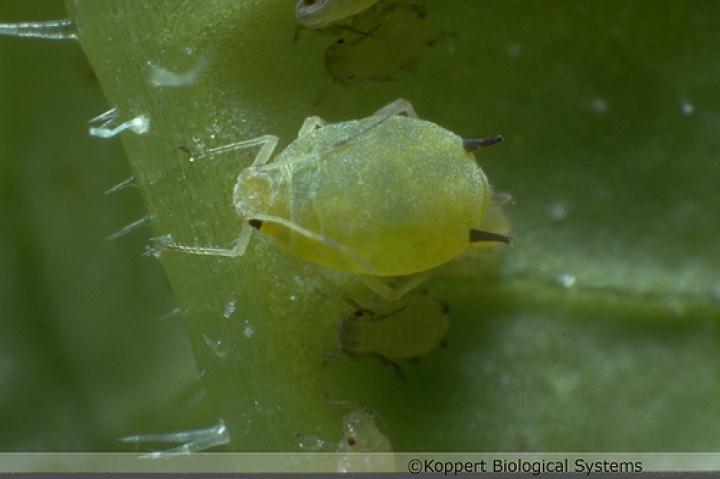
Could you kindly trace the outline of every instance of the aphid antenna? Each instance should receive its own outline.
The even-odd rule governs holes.
[[[483,148],[501,143],[503,140],[503,136],[500,134],[494,136],[485,138],[475,139],[463,139],[463,146],[467,152],[471,152]]]
[[[371,125],[353,136],[339,141],[326,150],[321,153],[321,156],[335,150],[336,149],[346,145],[352,141],[367,133],[369,131],[375,128],[383,123],[392,117],[398,115],[387,115],[377,122]]]
[[[252,217],[256,219],[263,220],[276,223],[286,227],[306,237],[323,243],[339,252],[347,255],[355,260],[372,274],[377,274],[377,269],[372,263],[356,253],[349,247],[338,241],[326,235],[309,230],[298,225],[293,222],[277,216],[258,214],[253,214]]]

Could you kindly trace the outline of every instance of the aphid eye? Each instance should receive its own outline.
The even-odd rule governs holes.
[[[351,447],[356,445],[357,441],[356,440],[353,436],[349,436],[346,440],[347,444]]]
[[[262,220],[254,219],[249,219],[248,222],[252,227],[259,230],[262,226],[263,223]]]
[[[316,0],[304,0],[304,4],[307,6],[311,6],[315,4],[316,2]]]

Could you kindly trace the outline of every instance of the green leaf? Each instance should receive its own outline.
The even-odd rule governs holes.
[[[433,41],[383,78],[338,84],[324,65],[325,53],[345,31],[297,33],[292,2],[75,0],[66,4],[109,104],[118,106],[123,120],[146,114],[152,127],[146,135],[123,133],[123,143],[157,235],[170,234],[180,243],[228,246],[242,226],[232,209],[231,194],[236,174],[253,160],[250,151],[208,161],[189,161],[186,152],[269,134],[279,135],[282,147],[294,139],[304,118],[316,114],[332,122],[362,117],[400,96],[411,101],[420,115],[467,138],[504,133],[505,144],[481,153],[480,162],[497,190],[511,192],[516,200],[506,210],[512,224],[514,246],[482,255],[469,254],[438,270],[427,288],[451,308],[447,346],[405,367],[405,381],[376,361],[339,359],[323,363],[325,352],[336,351],[335,324],[351,308],[303,261],[280,250],[273,240],[256,234],[245,257],[229,260],[164,253],[160,260],[185,315],[188,331],[215,416],[228,424],[233,449],[295,450],[301,434],[320,437],[331,445],[340,438],[341,401],[371,408],[384,420],[395,450],[713,450],[720,442],[720,435],[708,426],[720,415],[718,368],[720,286],[718,157],[720,116],[717,57],[720,33],[714,25],[720,6],[714,2],[655,0],[628,2],[427,1],[424,31]],[[185,87],[153,86],[149,63],[176,72],[191,71],[205,57],[209,63],[196,80]],[[378,56],[394,50],[392,34],[378,29],[370,47]],[[370,296],[351,276],[335,275],[339,285],[366,300]],[[349,56],[350,68],[369,71],[373,56]],[[235,314],[224,315],[228,304],[235,304]]]

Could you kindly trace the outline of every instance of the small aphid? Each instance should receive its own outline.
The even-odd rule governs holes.
[[[286,251],[303,259],[342,271],[359,274],[370,288],[388,300],[397,299],[427,278],[428,271],[451,260],[471,246],[488,242],[510,242],[509,237],[482,229],[492,194],[487,179],[472,153],[476,149],[501,142],[501,136],[480,140],[467,140],[431,122],[418,119],[410,103],[399,98],[365,119],[329,124],[318,117],[308,117],[300,129],[298,137],[269,163],[279,138],[269,135],[208,150],[195,159],[244,148],[261,146],[253,164],[240,172],[232,194],[236,213],[246,222],[233,248],[182,246],[168,238],[158,246],[193,254],[235,257],[244,254],[253,230],[274,238]],[[405,285],[397,288],[390,287],[381,277],[412,276]]]
[[[369,8],[379,0],[298,0],[296,7],[296,15],[299,22],[307,28],[315,29],[324,27],[333,22],[352,16]]]
[[[338,450],[347,452],[392,451],[392,447],[387,435],[380,431],[376,424],[375,418],[375,414],[366,408],[358,408],[344,415],[342,422],[342,430],[343,436],[338,446]]]
[[[375,414],[366,408],[358,408],[345,415],[342,420],[342,438],[338,445],[338,452],[356,453],[341,456],[338,462],[338,472],[394,472],[394,460],[391,455],[359,454],[366,452],[391,452],[392,448],[389,438],[377,427]]]
[[[370,311],[363,308],[356,310],[339,322],[337,329],[337,343],[344,353],[352,357],[370,356],[375,357],[398,368],[397,361],[418,358],[437,348],[442,342],[448,328],[448,319],[443,305],[433,299],[427,294],[415,294],[408,299],[404,305],[394,305],[386,306],[387,311]]]
[[[425,9],[418,5],[390,4],[364,23],[359,21],[356,28],[371,31],[370,35],[359,35],[345,34],[324,51],[324,66],[335,82],[345,85],[364,80],[385,81],[392,81],[400,70],[414,70],[421,55],[440,36],[431,34],[426,17]]]

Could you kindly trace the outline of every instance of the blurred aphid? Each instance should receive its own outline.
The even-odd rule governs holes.
[[[296,16],[299,22],[307,28],[313,29],[325,27],[329,24],[355,15],[375,4],[379,0],[298,0],[296,4]]]
[[[386,472],[394,470],[394,459],[392,455],[362,454],[368,452],[392,452],[392,446],[388,437],[378,427],[376,423],[377,415],[365,408],[358,408],[345,415],[342,420],[342,437],[338,447],[338,451],[352,453],[341,457],[338,463],[338,472],[367,472],[382,471]]]

